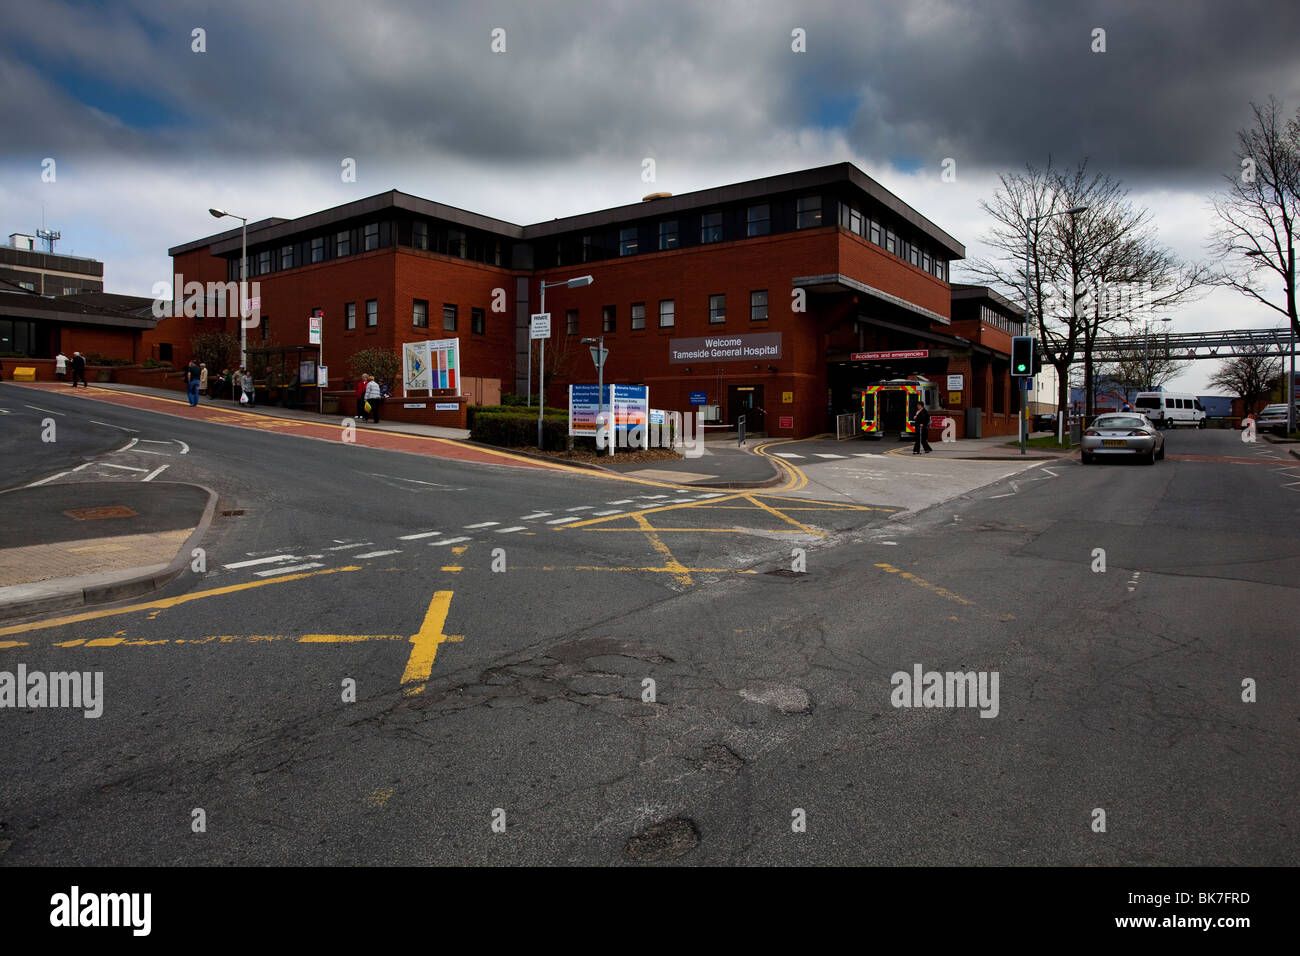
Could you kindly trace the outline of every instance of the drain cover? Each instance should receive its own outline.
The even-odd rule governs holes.
[[[677,817],[655,824],[630,838],[624,848],[625,855],[634,860],[644,862],[655,862],[675,859],[684,855],[694,849],[700,841],[700,835],[693,821],[684,817]]]
[[[125,506],[117,505],[115,506],[106,506],[78,509],[64,510],[64,514],[78,521],[89,520],[95,520],[137,516],[136,512]]]

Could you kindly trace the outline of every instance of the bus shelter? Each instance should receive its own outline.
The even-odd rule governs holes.
[[[308,345],[247,349],[247,364],[254,378],[258,404],[276,405],[287,408],[318,408],[320,404],[320,390],[329,383],[320,381],[319,346]]]

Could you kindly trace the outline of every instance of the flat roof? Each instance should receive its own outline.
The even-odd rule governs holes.
[[[1015,316],[1023,320],[1024,316],[1024,308],[1012,302],[990,287],[981,285],[958,283],[951,283],[951,296],[953,300],[979,299],[986,298],[1009,311]]]
[[[0,289],[0,317],[51,320],[65,323],[98,325],[147,330],[155,328],[160,320],[151,315],[153,299],[105,293],[89,293],[65,296],[46,296]]]
[[[248,224],[249,243],[275,242],[303,232],[313,231],[345,220],[373,215],[387,209],[399,209],[522,241],[542,239],[568,232],[601,227],[643,218],[658,217],[707,207],[830,186],[847,185],[857,189],[917,229],[958,259],[966,257],[964,245],[848,161],[651,200],[647,200],[523,226],[411,195],[395,189],[293,219],[271,218]],[[169,248],[169,255],[174,256],[206,247],[216,256],[238,253],[241,241],[240,227]]]

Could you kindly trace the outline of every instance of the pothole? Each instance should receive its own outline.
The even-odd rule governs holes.
[[[811,710],[811,701],[806,691],[794,685],[778,684],[768,684],[743,688],[738,693],[745,700],[767,706],[788,714],[805,713]]]
[[[701,842],[697,827],[691,819],[683,817],[675,817],[655,824],[628,839],[624,849],[625,855],[638,862],[659,862],[679,858],[694,849]]]

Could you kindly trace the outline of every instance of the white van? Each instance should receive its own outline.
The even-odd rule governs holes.
[[[1135,410],[1143,414],[1158,428],[1166,428],[1184,426],[1203,428],[1207,427],[1207,412],[1194,395],[1187,393],[1165,391],[1138,393],[1133,404]]]

